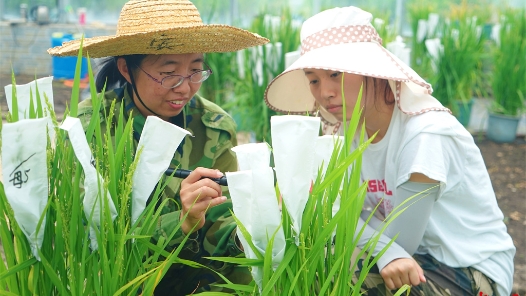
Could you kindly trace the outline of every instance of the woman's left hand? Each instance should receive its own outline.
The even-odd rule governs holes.
[[[415,286],[426,282],[423,270],[415,260],[411,258],[400,258],[392,261],[383,268],[380,273],[384,281],[386,287],[391,290],[401,288],[405,284]]]

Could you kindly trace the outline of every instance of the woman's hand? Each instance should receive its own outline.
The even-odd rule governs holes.
[[[400,258],[392,261],[384,267],[380,273],[382,277],[387,288],[391,290],[401,288],[405,284],[415,286],[426,282],[423,270],[415,260],[411,258]]]
[[[187,217],[183,222],[181,227],[184,234],[188,234],[196,231],[202,228],[205,222],[205,214],[208,209],[226,201],[226,197],[222,195],[222,191],[220,185],[209,179],[204,177],[219,178],[223,176],[223,174],[217,170],[199,167],[194,170],[189,176],[182,181],[181,185],[180,196],[182,208],[181,213],[181,219],[188,213]]]

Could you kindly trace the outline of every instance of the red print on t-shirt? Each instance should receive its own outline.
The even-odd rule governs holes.
[[[368,187],[367,192],[371,194],[371,201],[373,204],[373,206],[379,205],[377,208],[378,213],[384,218],[392,211],[393,205],[391,201],[387,196],[392,196],[392,191],[388,190],[385,180],[368,180]]]
[[[387,195],[392,195],[392,191],[388,190],[386,184],[385,180],[369,180],[368,183],[368,192],[383,192]]]

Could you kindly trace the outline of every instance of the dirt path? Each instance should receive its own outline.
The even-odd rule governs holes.
[[[513,144],[497,144],[487,140],[476,142],[481,151],[493,185],[499,205],[504,214],[504,220],[508,228],[508,232],[512,237],[517,250],[514,260],[515,271],[514,276],[514,292],[520,295],[526,295],[526,185],[526,142],[524,138],[520,138]]]

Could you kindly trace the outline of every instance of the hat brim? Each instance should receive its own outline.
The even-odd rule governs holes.
[[[421,89],[422,94],[428,94],[432,92],[431,86],[424,81],[418,74],[379,44],[372,42],[361,42],[357,43],[348,43],[318,48],[305,53],[287,69],[270,83],[265,92],[265,102],[271,109],[282,113],[295,114],[302,114],[320,112],[323,119],[333,124],[338,120],[331,114],[322,108],[317,109],[315,99],[310,90],[308,81],[304,74],[303,69],[319,69],[343,72],[385,79],[393,81],[410,82]]]
[[[174,29],[154,31],[136,34],[107,36],[103,36],[83,39],[83,56],[88,56],[92,58],[138,54],[174,54],[197,53],[226,52],[236,51],[254,46],[266,44],[269,40],[254,33],[234,27],[226,25],[204,25],[200,26],[185,27]],[[63,43],[63,45],[48,49],[49,54],[55,56],[78,56],[81,40],[75,40]]]

